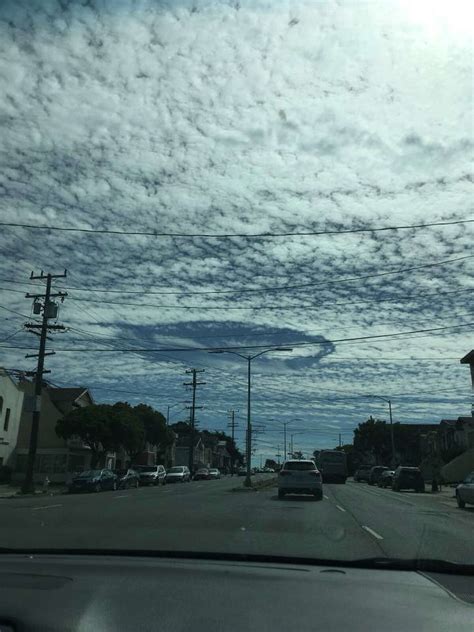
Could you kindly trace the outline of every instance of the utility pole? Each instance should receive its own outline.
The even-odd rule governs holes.
[[[342,436],[340,432],[339,434],[339,447],[343,446],[342,445]]]
[[[228,411],[230,420],[230,423],[226,426],[230,428],[231,428],[231,436],[234,447],[235,447],[235,428],[238,424],[235,420],[235,411],[236,410],[232,409]],[[233,477],[234,471],[234,457],[232,454],[231,461],[231,474]]]
[[[25,478],[22,485],[22,493],[34,492],[34,484],[33,477],[37,446],[41,408],[41,403],[43,379],[43,374],[47,372],[44,368],[44,358],[48,355],[53,355],[54,351],[46,352],[46,344],[48,331],[64,331],[65,327],[61,325],[48,325],[48,319],[57,317],[58,311],[58,304],[50,299],[55,298],[60,298],[62,302],[67,295],[67,292],[51,292],[52,279],[65,278],[67,274],[66,269],[63,274],[53,275],[49,273],[45,276],[42,270],[39,275],[30,274],[30,280],[46,280],[46,289],[45,294],[26,294],[25,298],[34,298],[33,310],[34,314],[42,314],[42,324],[26,323],[25,328],[40,337],[39,354],[27,354],[26,358],[34,357],[38,358],[35,376],[34,405],[27,463]]]
[[[197,379],[197,373],[203,373],[204,369],[199,370],[194,368],[185,371],[188,374],[192,374],[192,381],[183,383],[186,386],[192,386],[192,403],[190,407],[190,422],[191,430],[190,435],[189,458],[188,466],[192,475],[194,472],[194,447],[195,425],[195,412],[196,408],[200,409],[203,407],[196,407],[196,390],[197,386],[206,384],[206,382],[199,382]]]
[[[392,466],[395,466],[395,450],[394,431],[393,427],[392,408],[391,400],[389,398],[388,403],[389,407],[390,429],[391,446],[392,460]]]
[[[288,455],[287,454],[287,443],[286,434],[286,430],[287,424],[290,422],[283,422],[284,430],[284,460],[286,460]]]

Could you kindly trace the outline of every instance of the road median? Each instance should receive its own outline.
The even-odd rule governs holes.
[[[252,480],[251,483],[252,483],[250,487],[245,487],[245,481],[242,482],[242,485],[230,489],[231,492],[255,492],[276,485],[277,480],[276,477],[273,477],[268,479]]]

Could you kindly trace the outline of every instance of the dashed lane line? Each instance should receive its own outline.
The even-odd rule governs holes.
[[[383,540],[383,537],[379,534],[373,530],[369,527],[364,525],[361,525],[361,528],[365,530],[369,533],[374,537],[379,540]]]
[[[120,495],[112,497],[115,499],[125,498],[129,496],[129,494],[123,494],[125,495]]]
[[[32,508],[32,512],[33,511],[44,509],[54,508],[64,506],[61,504],[54,504],[52,505],[40,506]]]
[[[327,500],[329,500],[329,497],[326,495],[324,495],[324,498]]]
[[[341,511],[342,512],[346,512],[346,510],[341,506],[336,504],[337,509]]]

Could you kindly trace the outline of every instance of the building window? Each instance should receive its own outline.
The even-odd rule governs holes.
[[[6,431],[8,430],[10,414],[11,411],[10,408],[7,408],[6,410],[4,424],[4,428],[3,426],[4,431]]]

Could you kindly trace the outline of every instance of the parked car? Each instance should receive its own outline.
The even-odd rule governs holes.
[[[396,491],[400,491],[404,489],[411,489],[417,492],[425,492],[425,487],[424,480],[420,468],[416,467],[400,466],[395,471],[392,480],[392,490]]]
[[[374,485],[378,484],[379,481],[383,473],[383,472],[388,470],[388,467],[382,466],[375,466],[373,467],[372,467],[369,474],[368,483],[370,485]]]
[[[390,487],[391,489],[393,476],[394,474],[394,470],[392,470],[386,469],[388,470],[383,471],[379,479],[378,483],[378,487],[385,488]]]
[[[314,462],[310,460],[304,460],[289,460],[284,463],[278,475],[278,498],[282,499],[287,494],[311,494],[318,500],[322,500],[323,496],[322,477]]]
[[[456,497],[457,503],[459,508],[464,508],[466,504],[474,504],[474,470],[465,478],[463,482],[456,487]]]
[[[247,472],[246,468],[244,467],[239,467],[238,472],[237,471],[238,476],[246,476]]]
[[[163,465],[154,465],[150,466],[140,465],[136,465],[132,467],[138,472],[141,485],[161,485],[165,484],[166,480],[166,471]]]
[[[166,476],[166,483],[173,483],[178,482],[182,483],[186,482],[190,482],[191,478],[190,469],[186,466],[174,466],[167,471]]]
[[[370,471],[372,467],[371,465],[361,465],[356,471],[354,475],[354,481],[359,482],[363,482],[363,481],[367,482],[370,474]]]
[[[119,488],[124,489],[133,487],[138,488],[140,483],[140,478],[138,473],[133,469],[129,468],[127,469],[119,469],[113,470],[117,477],[117,484]]]
[[[118,486],[116,474],[108,469],[97,469],[84,471],[73,477],[68,487],[69,493],[88,491],[100,492],[106,489],[116,490]]]
[[[201,468],[196,471],[196,472],[193,477],[193,480],[208,480],[212,477],[210,477],[209,469],[205,468]]]
[[[213,479],[219,479],[221,478],[221,474],[218,468],[211,468],[209,471],[210,478]]]

